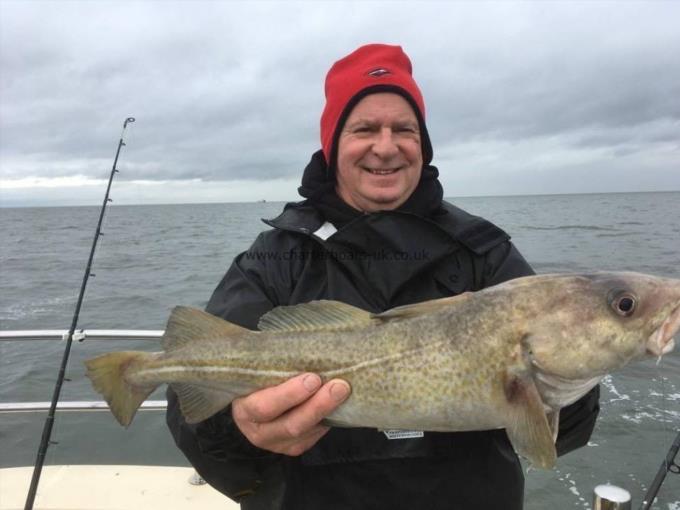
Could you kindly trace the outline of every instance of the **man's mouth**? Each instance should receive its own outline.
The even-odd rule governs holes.
[[[372,174],[377,175],[389,175],[397,172],[400,168],[367,168],[365,167],[364,169]]]

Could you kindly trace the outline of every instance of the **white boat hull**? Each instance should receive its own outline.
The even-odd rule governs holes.
[[[161,508],[165,510],[184,510],[201,508],[238,510],[240,506],[208,485],[192,485],[189,481],[194,473],[193,468],[155,466],[99,465],[44,466],[34,506],[34,510],[127,510],[135,508]],[[22,510],[24,506],[34,467],[0,468],[0,510]]]

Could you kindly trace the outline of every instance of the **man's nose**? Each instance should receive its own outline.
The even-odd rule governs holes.
[[[377,137],[373,145],[372,149],[375,154],[382,158],[388,158],[397,154],[398,154],[399,150],[394,138],[394,134],[391,128],[387,127],[381,129],[377,134]]]

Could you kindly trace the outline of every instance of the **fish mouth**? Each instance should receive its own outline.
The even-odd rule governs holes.
[[[680,328],[680,306],[678,306],[654,332],[650,335],[646,344],[646,350],[649,354],[660,357],[672,351],[675,346],[675,339],[673,338]]]

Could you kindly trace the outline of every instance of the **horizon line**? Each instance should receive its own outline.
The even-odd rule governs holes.
[[[444,196],[443,199],[491,198],[530,197],[536,197],[594,195],[627,194],[675,193],[680,192],[680,188],[675,190],[629,191],[608,191],[586,192],[550,193],[526,193],[495,195],[458,195]],[[303,200],[272,200],[260,199],[262,200],[240,201],[209,201],[195,202],[133,203],[117,204],[114,202],[109,203],[108,207],[148,206],[189,205],[218,205],[231,204],[286,203],[302,201]],[[11,205],[5,206],[0,202],[0,209],[52,208],[81,207],[101,207],[101,203],[85,204],[47,204],[39,205],[35,204],[19,205]]]

